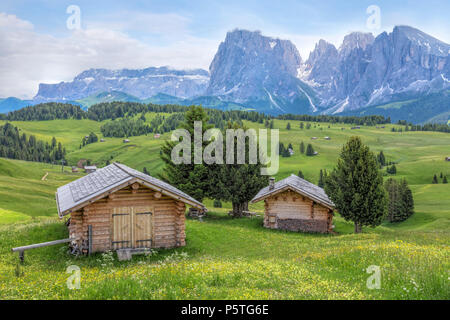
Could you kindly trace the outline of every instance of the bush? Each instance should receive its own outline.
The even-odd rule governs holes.
[[[222,204],[221,201],[216,199],[215,201],[214,199],[213,207],[216,208],[222,208]]]

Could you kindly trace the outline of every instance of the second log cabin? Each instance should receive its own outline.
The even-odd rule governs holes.
[[[334,208],[334,204],[328,197],[323,189],[295,175],[289,177],[275,183],[274,177],[270,179],[269,186],[261,190],[254,198],[251,202],[255,203],[263,200],[265,204],[264,227],[272,229],[279,229],[293,231],[328,233],[333,231],[333,227],[332,223]]]

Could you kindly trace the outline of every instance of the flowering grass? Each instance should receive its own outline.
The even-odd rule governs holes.
[[[337,217],[336,226],[339,235],[319,235],[284,232],[264,229],[260,218],[233,220],[223,214],[213,213],[202,222],[187,219],[187,245],[183,248],[156,251],[150,256],[134,256],[132,261],[118,262],[114,253],[96,254],[90,257],[73,257],[67,253],[67,247],[63,245],[26,251],[24,264],[19,266],[17,254],[10,253],[11,247],[65,237],[67,231],[62,223],[53,219],[40,219],[19,224],[0,226],[0,299],[449,299],[449,236],[448,232],[393,231],[385,227],[370,229],[359,235],[350,234],[351,226]],[[70,275],[65,271],[68,265],[78,265],[81,270],[81,288],[73,291],[67,288],[66,282]],[[366,282],[370,274],[365,271],[372,264],[381,268],[381,289],[367,289]]]

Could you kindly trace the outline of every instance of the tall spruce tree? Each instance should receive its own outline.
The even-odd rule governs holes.
[[[380,151],[380,152],[377,157],[377,160],[381,167],[385,166],[386,164],[386,159],[384,155],[383,151]]]
[[[303,141],[300,143],[300,153],[304,154],[305,150],[305,145]]]
[[[378,169],[376,158],[366,145],[364,145],[359,137],[351,137],[349,141],[345,144],[342,150],[336,167],[326,180],[325,189],[328,195],[335,204],[336,208],[341,216],[346,220],[354,222],[356,234],[362,232],[362,226],[370,226],[374,227],[381,224],[386,214],[387,197],[383,185],[383,179],[381,174]]]
[[[414,203],[411,189],[409,187],[405,179],[399,182],[397,180],[390,178],[385,183],[385,188],[388,194],[388,211],[387,220],[391,222],[399,222],[404,221],[410,217],[414,212]]]
[[[314,150],[313,146],[310,144],[308,144],[306,151],[306,155],[309,156],[314,156],[315,151]]]
[[[202,162],[201,164],[194,164],[194,121],[202,121],[202,135],[212,126],[208,124],[208,117],[204,109],[200,106],[192,106],[185,112],[185,120],[181,123],[180,127],[187,130],[191,136],[191,164],[174,164],[171,157],[172,149],[179,143],[176,141],[166,141],[164,145],[161,148],[161,158],[165,164],[165,168],[160,176],[164,180],[186,193],[195,198],[196,200],[201,201],[209,195],[210,187],[210,171],[211,167]],[[203,142],[202,155],[203,154],[204,147],[209,143]]]
[[[448,176],[444,176],[443,178],[443,182],[441,183],[445,184],[448,184],[447,177]]]
[[[432,184],[438,184],[438,179],[436,174],[435,174],[432,181]]]
[[[249,164],[249,138],[247,138],[245,144],[245,164],[237,164],[236,157],[235,158],[234,164],[227,164],[217,165],[211,174],[211,196],[215,199],[232,203],[232,215],[236,218],[244,217],[244,211],[248,211],[248,203],[258,192],[261,189],[268,184],[268,180],[266,176],[261,175],[262,164],[258,162],[257,164]],[[247,130],[236,124],[228,125],[229,128]],[[237,141],[235,138],[233,150],[237,150]],[[224,157],[226,158],[226,148],[224,145]]]
[[[319,175],[319,179],[318,184],[319,187],[323,188],[325,184],[324,179],[325,181],[324,172],[321,168]]]

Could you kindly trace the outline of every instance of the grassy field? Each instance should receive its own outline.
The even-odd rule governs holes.
[[[450,134],[423,132],[391,132],[392,124],[383,129],[365,126],[358,130],[350,130],[351,125],[313,123],[310,130],[300,129],[297,121],[275,120],[275,127],[280,129],[280,140],[286,145],[292,143],[295,153],[291,158],[280,158],[280,171],[275,178],[280,179],[301,170],[310,181],[317,183],[320,168],[331,170],[335,164],[342,146],[350,136],[359,135],[374,152],[383,151],[388,160],[397,162],[397,178],[405,177],[412,188],[417,212],[406,222],[395,224],[386,223],[374,229],[366,227],[363,234],[353,235],[353,225],[336,215],[335,222],[337,235],[315,235],[267,230],[262,227],[262,218],[234,220],[225,216],[230,204],[221,209],[213,209],[211,200],[204,201],[212,213],[204,222],[187,220],[187,247],[174,250],[162,250],[150,256],[135,257],[131,262],[118,262],[108,254],[77,258],[67,255],[65,245],[40,249],[27,252],[25,265],[18,266],[17,255],[10,252],[11,247],[67,237],[66,227],[56,218],[55,192],[57,187],[80,177],[81,173],[74,174],[66,167],[63,173],[60,166],[4,159],[0,159],[0,299],[54,299],[59,298],[82,299],[206,299],[210,298],[273,299],[449,299],[450,184],[431,184],[433,175],[443,173],[450,179],[450,163],[443,160],[450,155]],[[92,131],[100,135],[100,123],[88,120],[57,120],[40,122],[12,122],[23,131],[48,141],[54,136],[64,144],[68,151],[67,158],[71,164],[84,157],[103,167],[107,160],[118,161],[140,170],[144,167],[154,176],[163,170],[159,154],[160,145],[171,136],[167,134],[156,140],[151,136],[130,137],[130,144],[124,144],[120,138],[106,138],[106,142],[92,144],[79,149],[81,138]],[[67,290],[67,265],[78,265],[81,269],[82,281],[80,290]],[[370,275],[365,271],[370,265],[381,266],[381,290],[367,290],[366,281]],[[312,143],[319,156],[307,157],[299,153],[299,143]],[[257,204],[250,209],[262,212],[262,204]],[[248,122],[247,126],[257,128],[263,126]],[[285,130],[288,121],[293,129]],[[41,179],[48,172],[47,179]]]

